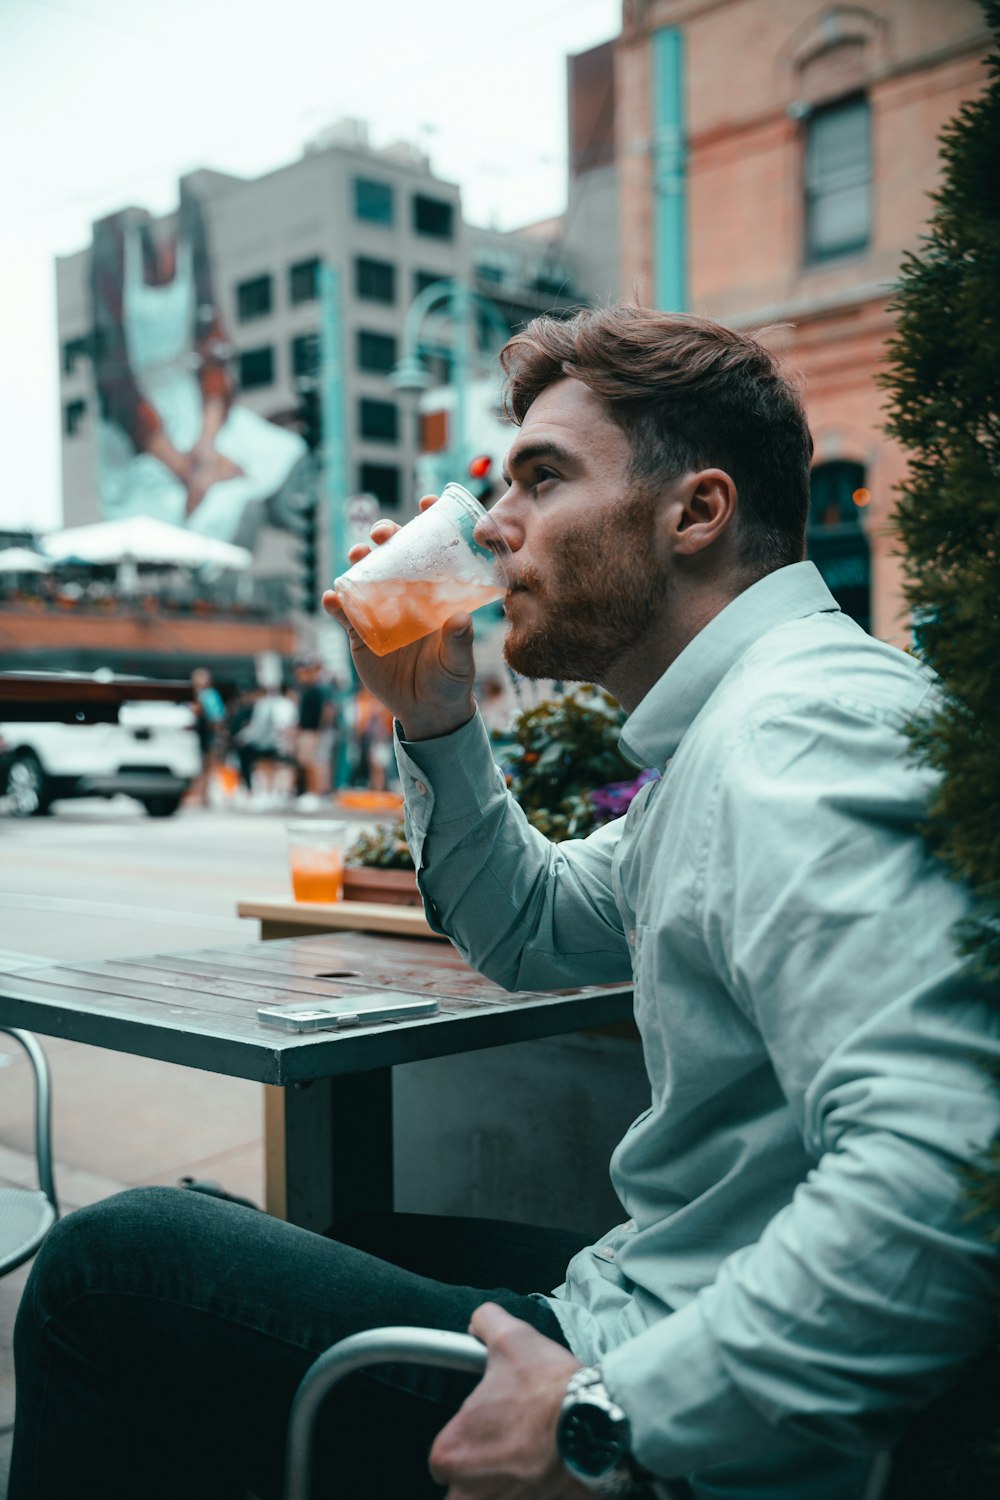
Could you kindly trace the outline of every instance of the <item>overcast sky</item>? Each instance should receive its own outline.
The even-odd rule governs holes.
[[[404,137],[428,151],[434,172],[461,185],[466,214],[473,222],[509,228],[559,212],[564,207],[566,158],[565,58],[618,33],[621,0],[421,0],[195,0],[0,0],[0,324],[0,525],[51,528],[61,522],[57,361],[53,258],[88,244],[91,220],[130,201],[161,213],[175,206],[178,175],[203,165],[253,176],[299,157],[303,142],[345,114],[368,120],[374,146]]]

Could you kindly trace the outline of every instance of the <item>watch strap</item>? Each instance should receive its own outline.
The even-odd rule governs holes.
[[[623,1449],[620,1466],[591,1482],[571,1464],[570,1470],[579,1483],[612,1500],[653,1500],[653,1496],[629,1451]],[[573,1409],[580,1400],[587,1402],[588,1397],[605,1409],[613,1419],[622,1422],[627,1433],[629,1429],[627,1415],[606,1389],[600,1366],[585,1366],[573,1373],[568,1382],[562,1404],[562,1412]]]

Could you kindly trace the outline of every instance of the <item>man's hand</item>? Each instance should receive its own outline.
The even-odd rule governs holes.
[[[348,621],[333,590],[324,593],[323,608],[347,630],[354,664],[363,683],[401,723],[405,739],[414,740],[433,738],[451,732],[470,720],[475,712],[473,689],[475,669],[472,651],[473,629],[469,614],[461,613],[450,617],[441,630],[381,657],[370,651]],[[371,529],[373,544],[382,546],[400,527],[389,520],[379,520]],[[352,564],[361,560],[371,549],[363,544],[352,547],[347,556]],[[419,503],[422,511],[434,502],[434,496],[424,496]]]
[[[429,1458],[432,1477],[448,1486],[448,1500],[580,1500],[591,1493],[571,1478],[556,1454],[555,1429],[569,1377],[581,1364],[564,1346],[547,1338],[494,1303],[485,1303],[474,1312],[469,1331],[488,1346],[488,1367],[481,1382],[436,1439]]]

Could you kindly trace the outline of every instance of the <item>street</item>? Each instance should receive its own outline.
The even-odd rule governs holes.
[[[257,925],[234,916],[238,898],[288,893],[285,817],[238,811],[183,810],[171,820],[150,819],[131,798],[57,803],[53,816],[23,820],[0,817],[0,966],[22,955],[58,960],[119,956],[253,940]],[[184,1175],[213,1178],[230,1190],[262,1203],[262,1105],[259,1085],[63,1041],[40,1038],[53,1072],[53,1145],[56,1185],[63,1213],[131,1185],[175,1182]],[[32,1076],[18,1044],[0,1033],[0,1186],[35,1185]],[[14,1394],[11,1342],[14,1318],[30,1264],[0,1280],[0,1500],[5,1494]]]

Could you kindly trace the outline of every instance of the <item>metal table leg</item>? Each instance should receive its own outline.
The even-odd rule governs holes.
[[[387,1068],[286,1087],[265,1086],[265,1207],[269,1213],[312,1230],[323,1231],[336,1219],[359,1213],[392,1210],[393,1203],[392,1070]]]

